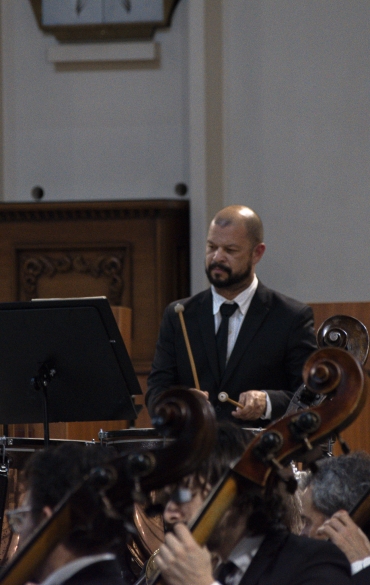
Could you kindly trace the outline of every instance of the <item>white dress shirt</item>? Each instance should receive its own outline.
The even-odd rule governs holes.
[[[244,319],[257,288],[259,282],[255,274],[253,280],[249,287],[240,293],[231,302],[221,295],[217,293],[213,285],[211,286],[213,301],[213,311],[215,326],[215,332],[216,334],[221,323],[222,317],[220,312],[220,308],[223,303],[230,304],[237,303],[238,307],[229,319],[229,326],[226,364],[230,356],[234,347]],[[270,399],[266,392],[266,407],[265,414],[260,418],[265,419],[270,419],[271,417],[272,407]]]
[[[116,558],[114,554],[108,553],[104,553],[102,554],[85,556],[77,559],[63,566],[55,571],[46,578],[40,585],[60,585],[77,573],[79,571],[92,564],[102,561],[110,561]]]
[[[229,331],[227,353],[227,360],[228,360],[234,347],[237,338],[242,324],[258,285],[258,280],[255,274],[253,280],[249,287],[243,291],[234,299],[230,301],[216,292],[214,286],[211,286],[213,299],[213,310],[215,325],[215,334],[217,332],[222,320],[220,308],[223,303],[230,304],[237,303],[238,307],[229,319]]]
[[[236,570],[229,576],[225,580],[226,585],[239,585],[240,581],[247,570],[253,558],[256,554],[261,544],[265,537],[263,536],[249,537],[243,537],[234,548],[226,561],[232,561],[236,566]],[[220,585],[218,581],[216,581],[211,585]],[[217,567],[215,572],[217,575]]]
[[[352,575],[356,574],[370,565],[370,556],[369,556],[356,562],[351,563],[351,571]]]

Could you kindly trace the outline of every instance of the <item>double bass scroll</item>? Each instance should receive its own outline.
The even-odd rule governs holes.
[[[347,351],[335,348],[326,348],[314,352],[306,362],[303,369],[303,379],[306,386],[314,392],[327,398],[320,405],[287,415],[269,427],[254,440],[248,458],[251,469],[246,477],[260,485],[265,485],[269,474],[273,468],[278,469],[293,460],[299,460],[309,463],[314,456],[314,446],[319,447],[320,443],[333,434],[337,435],[354,421],[361,411],[365,403],[369,385],[369,381],[358,361]],[[239,462],[235,469],[240,471]],[[317,455],[322,455],[319,448]]]
[[[198,545],[205,545],[218,522],[226,511],[232,504],[246,479],[266,493],[273,487],[278,479],[284,481],[288,489],[293,492],[296,486],[295,480],[286,473],[288,465],[298,457],[307,465],[311,465],[321,454],[320,443],[327,437],[344,429],[353,421],[363,408],[368,390],[368,382],[358,361],[346,351],[334,348],[328,348],[314,353],[305,364],[303,374],[305,383],[319,393],[326,396],[326,400],[318,406],[288,415],[270,425],[253,439],[240,459],[224,476],[208,497],[203,508],[190,529]],[[161,576],[158,574],[150,580],[151,585]]]
[[[212,407],[199,392],[172,390],[165,392],[155,407],[155,421],[162,435],[174,439],[168,446],[155,450],[143,450],[114,458],[98,477],[91,476],[70,492],[56,508],[52,516],[40,525],[2,571],[0,577],[0,585],[24,585],[59,542],[69,535],[76,526],[87,531],[102,530],[102,521],[93,522],[93,518],[106,513],[107,518],[117,518],[119,522],[131,523],[132,504],[145,498],[152,490],[160,488],[169,483],[175,482],[194,471],[203,459],[208,457],[216,439],[216,420]]]
[[[319,349],[336,348],[346,350],[358,360],[362,366],[365,364],[369,350],[369,337],[368,332],[364,324],[356,318],[345,315],[334,315],[323,322],[318,329],[316,337]],[[308,407],[319,405],[325,398],[325,394],[316,393],[315,391],[303,383],[294,394],[287,409],[286,415]]]
[[[319,348],[331,347],[335,347],[347,350],[363,365],[366,363],[369,351],[369,335],[367,329],[363,323],[354,317],[345,315],[334,315],[323,322],[320,326],[317,332],[317,343]]]

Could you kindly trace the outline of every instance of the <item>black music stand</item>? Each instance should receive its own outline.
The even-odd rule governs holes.
[[[80,299],[35,300],[30,302],[0,303],[0,421],[3,425],[22,423],[44,423],[44,438],[46,447],[49,440],[49,422],[60,422],[135,419],[141,407],[134,404],[133,396],[142,394],[137,378],[109,304],[105,296]]]

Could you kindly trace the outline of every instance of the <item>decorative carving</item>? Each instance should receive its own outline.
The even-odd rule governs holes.
[[[87,274],[95,279],[104,278],[108,284],[107,298],[112,305],[120,305],[124,288],[124,270],[126,249],[114,250],[100,250],[63,250],[57,251],[51,250],[42,252],[37,250],[20,252],[19,259],[20,296],[28,300],[38,297],[38,284],[41,277],[53,278],[57,275],[72,273]]]

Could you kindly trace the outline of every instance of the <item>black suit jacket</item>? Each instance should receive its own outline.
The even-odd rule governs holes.
[[[330,542],[311,539],[294,535],[284,532],[273,532],[265,538],[242,579],[240,585],[351,585],[350,566],[345,556],[335,545]]]
[[[307,306],[267,288],[259,282],[257,289],[245,318],[222,379],[219,372],[216,343],[211,289],[180,301],[184,306],[185,310],[183,314],[201,388],[209,392],[211,402],[215,407],[218,418],[231,418],[230,414],[234,407],[228,403],[219,403],[218,398],[219,391],[226,391],[233,400],[238,400],[240,393],[250,389],[268,390],[272,405],[272,419],[276,419],[284,414],[291,398],[302,382],[302,367],[309,356],[316,347],[312,310]],[[145,400],[151,413],[156,398],[165,390],[174,385],[183,385],[194,388],[194,381],[179,318],[174,309],[177,301],[166,307],[161,326],[151,373],[148,379],[148,389]],[[265,426],[262,420],[252,423],[256,426]]]
[[[364,569],[360,571],[353,576],[351,581],[352,585],[369,585],[370,583],[370,566],[369,566]]]

